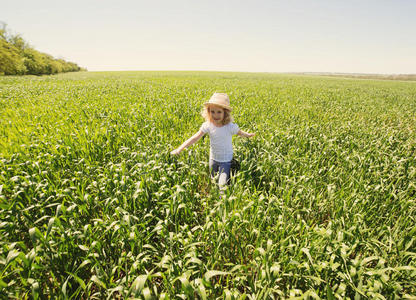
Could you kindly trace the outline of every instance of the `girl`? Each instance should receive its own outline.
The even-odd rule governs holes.
[[[210,153],[209,168],[212,176],[219,172],[219,180],[218,182],[221,189],[228,181],[230,176],[231,161],[233,157],[232,135],[236,134],[240,136],[249,138],[254,136],[256,134],[245,132],[239,129],[238,125],[232,122],[230,102],[228,95],[224,93],[214,93],[208,102],[204,104],[204,108],[202,115],[206,121],[202,125],[199,131],[186,141],[179,147],[171,152],[172,155],[178,155],[181,151],[195,143],[205,134],[208,133],[210,137]]]

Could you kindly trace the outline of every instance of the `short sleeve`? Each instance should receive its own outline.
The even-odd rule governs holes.
[[[209,126],[208,122],[204,122],[201,126],[200,129],[202,132],[207,133],[209,132]]]
[[[234,123],[231,123],[231,134],[235,135],[236,134],[240,131],[240,129],[238,125]]]

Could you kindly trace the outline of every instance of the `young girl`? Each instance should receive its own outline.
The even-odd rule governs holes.
[[[256,134],[245,132],[239,129],[238,125],[232,122],[230,102],[228,95],[223,93],[214,93],[208,102],[204,104],[203,117],[207,120],[202,125],[199,131],[186,141],[179,147],[171,152],[172,155],[176,155],[186,148],[197,142],[204,134],[208,133],[210,137],[210,155],[209,166],[212,177],[218,173],[219,173],[219,186],[222,187],[228,182],[230,175],[231,161],[233,157],[232,135],[236,134],[240,136],[249,138],[254,136]]]

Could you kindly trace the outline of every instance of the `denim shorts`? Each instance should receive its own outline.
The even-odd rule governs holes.
[[[212,177],[214,177],[218,174],[219,174],[218,178],[218,182],[219,186],[223,186],[228,183],[229,179],[230,179],[231,161],[227,162],[220,162],[210,159],[209,162],[209,166],[210,172]]]

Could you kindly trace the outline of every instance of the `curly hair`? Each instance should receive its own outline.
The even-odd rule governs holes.
[[[224,117],[222,121],[222,125],[225,125],[230,123],[233,122],[233,119],[231,115],[231,111],[230,111],[227,109],[221,107],[224,111]],[[212,105],[207,105],[205,106],[204,106],[202,111],[201,114],[206,121],[213,122],[210,112],[210,106]],[[219,107],[221,106],[216,106]]]

